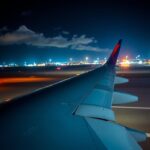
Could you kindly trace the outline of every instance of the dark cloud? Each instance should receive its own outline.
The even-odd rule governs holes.
[[[71,34],[67,31],[62,31],[63,34],[67,35]]]
[[[107,48],[94,47],[89,45],[77,45],[76,47],[72,47],[72,49],[83,50],[91,51],[95,51],[100,52],[101,51],[105,51],[106,52],[111,50]]]
[[[26,10],[28,11],[23,11],[21,14],[21,16],[26,16],[24,17],[29,16],[33,13],[32,12],[31,10]]]
[[[8,30],[7,26],[3,26],[5,27],[0,28],[0,32],[8,31]]]
[[[86,35],[76,36],[78,35],[74,35],[70,38],[67,38],[61,35],[60,35],[53,37],[45,37],[43,33],[37,33],[33,31],[26,27],[27,26],[22,25],[16,30],[15,31],[6,33],[0,36],[0,45],[6,45],[19,44],[23,44],[36,46],[41,47],[49,47],[64,48],[68,48],[77,50],[98,51],[103,51],[107,49],[102,49],[98,47],[94,47],[89,45],[90,44],[96,43],[96,40],[92,37],[87,37]],[[65,34],[69,34],[69,32],[65,31]]]

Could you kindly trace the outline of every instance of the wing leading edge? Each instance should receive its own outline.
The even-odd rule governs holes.
[[[115,47],[110,57],[105,65],[96,69],[76,77],[71,78],[35,91],[31,94],[16,98],[0,106],[0,148],[3,150],[11,149],[12,147],[17,150],[36,149],[64,149],[68,150],[85,149],[93,149],[91,150],[100,149],[114,149],[115,146],[118,149],[140,149],[140,147],[137,143],[137,141],[141,141],[145,139],[145,133],[130,129],[115,123],[115,115],[111,108],[113,102],[113,98],[115,74],[115,66],[121,45],[121,39]],[[118,139],[122,134],[124,139],[119,145]],[[107,126],[109,130],[105,133]]]

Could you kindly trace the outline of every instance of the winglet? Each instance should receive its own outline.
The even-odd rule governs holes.
[[[122,41],[121,38],[115,46],[114,49],[106,63],[106,64],[111,65],[115,66],[114,65],[116,64],[119,53]]]

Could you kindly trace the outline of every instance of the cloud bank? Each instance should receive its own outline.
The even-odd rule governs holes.
[[[27,26],[22,25],[16,30],[12,32],[8,32],[4,34],[0,35],[0,45],[6,45],[19,44],[23,44],[35,46],[40,47],[49,47],[64,48],[68,48],[76,50],[99,51],[105,51],[108,49],[102,49],[98,47],[91,46],[90,44],[92,44],[96,42],[96,40],[92,37],[87,37],[86,35],[82,35],[80,36],[74,35],[70,38],[67,38],[61,35],[60,35],[53,37],[45,37],[43,33],[37,33],[33,31],[26,27]]]

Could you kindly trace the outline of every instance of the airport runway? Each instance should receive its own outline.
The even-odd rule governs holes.
[[[117,115],[117,121],[120,123],[132,128],[134,128],[145,131],[147,134],[148,132],[148,136],[150,136],[150,95],[150,70],[145,70],[139,71],[141,70],[134,72],[131,71],[131,74],[130,71],[127,73],[123,73],[119,72],[120,76],[125,77],[129,79],[129,82],[125,84],[115,86],[115,89],[119,91],[130,93],[138,96],[139,97],[139,101],[138,102],[129,104],[119,108],[114,108],[115,111]],[[148,138],[147,141],[143,142],[140,143],[143,149],[145,150],[149,150],[150,148],[150,138]]]
[[[135,129],[143,130],[148,133],[150,133],[150,67],[140,67],[142,68],[130,69],[129,68],[118,71],[118,75],[129,79],[129,83],[124,84],[115,86],[115,90],[125,92],[136,95],[139,97],[139,101],[135,103],[130,104],[121,106],[115,106],[115,108],[113,108],[116,113],[117,121],[122,124],[132,128],[137,128]],[[29,93],[34,90],[59,81],[66,78],[77,75],[84,72],[89,70],[93,68],[90,67],[89,68],[83,69],[72,69],[56,71],[57,70],[47,71],[37,71],[35,72],[30,70],[30,71],[9,72],[5,72],[0,74],[0,102],[7,101],[11,100],[14,97]],[[144,142],[140,143],[144,150],[149,150],[150,148],[150,138],[148,138],[148,140]]]

